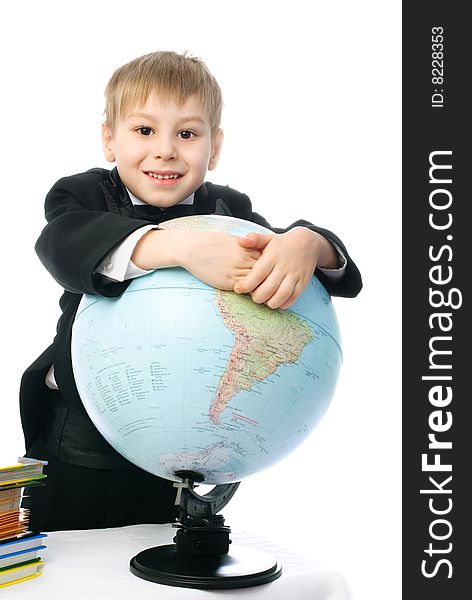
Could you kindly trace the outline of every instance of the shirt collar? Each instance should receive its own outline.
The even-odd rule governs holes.
[[[138,198],[131,193],[127,187],[126,189],[133,205],[147,205],[147,203]],[[177,205],[191,205],[194,203],[194,199],[195,193],[192,193],[192,194],[183,200],[176,204]]]

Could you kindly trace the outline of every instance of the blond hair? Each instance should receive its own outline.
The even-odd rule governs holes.
[[[172,99],[182,104],[190,96],[195,94],[200,100],[209,117],[212,135],[216,135],[220,125],[223,102],[220,88],[217,82],[201,59],[185,54],[181,54],[171,51],[157,51],[137,58],[119,68],[114,72],[107,85],[105,92],[105,120],[113,130],[118,118],[123,117],[132,107],[144,105],[150,95],[155,94],[160,98],[165,100]]]

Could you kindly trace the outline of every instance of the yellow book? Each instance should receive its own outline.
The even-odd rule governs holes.
[[[19,566],[13,566],[13,567],[0,570],[0,588],[17,583],[19,583],[36,577],[40,575],[44,564],[45,563],[39,558]]]
[[[43,472],[44,465],[47,465],[47,461],[38,460],[19,456],[17,464],[12,465],[0,468],[0,491],[2,486],[27,481],[33,479],[44,477]]]
[[[2,588],[26,581],[32,579],[39,577],[39,576],[43,573],[39,572],[29,576],[6,583],[2,584],[0,584],[0,588]]]

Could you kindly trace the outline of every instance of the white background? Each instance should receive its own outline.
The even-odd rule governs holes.
[[[0,319],[3,344],[0,431],[0,461],[8,464],[24,451],[17,405],[18,387],[22,371],[52,340],[59,311],[60,289],[40,264],[32,247],[43,225],[43,202],[46,192],[59,177],[106,164],[102,156],[99,136],[105,84],[115,68],[131,59],[157,49],[187,50],[205,60],[222,87],[225,103],[223,122],[226,137],[220,164],[208,179],[248,193],[256,209],[274,225],[286,225],[300,217],[337,232],[363,272],[365,287],[357,300],[334,299],[343,339],[344,363],[335,397],[327,414],[308,440],[285,461],[244,481],[224,514],[232,528],[249,531],[335,567],[345,576],[356,600],[397,600],[400,596],[400,368],[400,219],[400,3],[367,1],[213,2],[162,2],[158,0],[57,2],[44,1],[3,3],[0,11],[2,92],[0,96],[2,124],[1,153],[3,226],[0,239],[3,270]]]

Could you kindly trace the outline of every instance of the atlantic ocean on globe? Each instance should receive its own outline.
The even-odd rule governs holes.
[[[316,276],[289,310],[273,310],[253,302],[250,296],[215,289],[203,283],[182,268],[165,268],[135,279],[118,299],[85,294],[79,306],[72,332],[72,365],[79,395],[92,421],[104,437],[119,453],[144,470],[172,481],[181,481],[174,473],[184,470],[199,473],[207,484],[223,484],[236,482],[277,462],[301,444],[325,413],[334,393],[342,360],[339,329],[330,297]],[[210,215],[185,217],[159,224],[163,228],[217,230],[236,235],[270,230],[249,222],[233,218]]]

